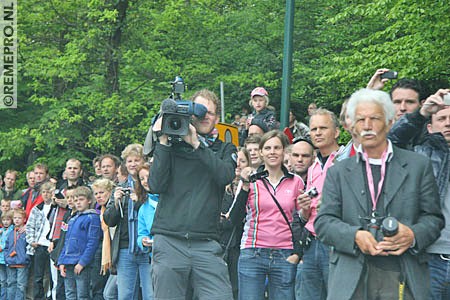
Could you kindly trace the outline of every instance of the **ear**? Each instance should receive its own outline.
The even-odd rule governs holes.
[[[386,127],[386,130],[385,130],[387,134],[389,132],[394,122],[394,119],[393,119],[389,121],[388,122],[388,123]]]
[[[340,133],[340,129],[337,127],[335,130],[335,134],[334,138],[337,139],[338,139]]]
[[[427,123],[427,127],[428,133],[433,133],[432,126],[431,128],[431,123],[429,123],[428,125]]]

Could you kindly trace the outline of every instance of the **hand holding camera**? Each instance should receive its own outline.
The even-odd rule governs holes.
[[[189,124],[189,130],[187,135],[182,136],[182,138],[185,142],[189,144],[195,149],[199,148],[200,142],[198,138],[196,128],[191,124]]]
[[[395,217],[377,217],[373,215],[371,217],[361,218],[367,222],[366,226],[367,230],[359,230],[355,237],[355,242],[363,253],[373,255],[380,255],[384,256],[393,255],[401,255],[413,245],[414,239],[414,234],[409,227],[400,223]]]
[[[448,106],[450,106],[450,89],[439,89],[436,93],[428,97],[422,106],[420,110],[420,114],[425,117],[428,118],[432,115],[443,109],[444,109]]]
[[[367,85],[367,88],[376,90],[380,90],[383,89],[386,82],[391,79],[396,79],[398,76],[398,72],[389,70],[389,69],[384,68],[382,69],[378,69],[372,77]]]
[[[243,189],[246,191],[248,191],[249,187],[250,177],[251,172],[252,174],[252,168],[250,167],[246,167],[242,169],[240,175],[240,179],[243,183]]]
[[[116,207],[118,207],[122,198],[128,196],[128,198],[133,191],[129,188],[117,187],[115,190],[114,194],[114,198]]]
[[[414,234],[412,230],[407,226],[399,222],[398,223],[398,232],[393,236],[385,236],[382,241],[378,243],[377,248],[383,251],[383,255],[395,255],[397,256],[402,254],[406,251],[413,245],[414,241]]]
[[[314,198],[318,196],[318,192],[316,188],[317,187],[312,187],[301,194],[299,195],[297,199],[298,205],[301,211],[301,215],[302,219],[306,220],[309,219],[310,213],[311,215],[311,210],[312,198]]]

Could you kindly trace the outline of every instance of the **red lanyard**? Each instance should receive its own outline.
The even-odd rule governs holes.
[[[362,152],[365,159],[366,169],[368,184],[372,202],[372,211],[375,211],[376,209],[377,202],[380,196],[385,176],[386,167],[387,153],[387,148],[383,153],[381,159],[381,176],[378,185],[378,191],[376,197],[375,194],[375,188],[373,180],[372,171],[370,165],[368,156],[366,152]]]

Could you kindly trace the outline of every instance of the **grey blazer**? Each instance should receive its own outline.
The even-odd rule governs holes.
[[[427,257],[424,250],[437,239],[444,224],[444,220],[440,210],[439,194],[429,159],[416,153],[398,148],[394,146],[392,158],[388,163],[382,196],[386,213],[397,218],[400,222],[410,227],[414,233],[416,243],[414,248],[401,255],[401,264],[406,276],[407,285],[411,291],[415,299],[429,299],[429,274],[427,264]],[[371,209],[367,200],[365,182],[361,158],[358,162],[356,156],[337,163],[328,171],[324,186],[322,198],[322,204],[314,225],[319,238],[324,243],[331,246],[328,296],[333,299],[351,299],[362,274],[364,260],[364,256],[354,242],[356,231],[363,228],[359,216],[367,216]]]

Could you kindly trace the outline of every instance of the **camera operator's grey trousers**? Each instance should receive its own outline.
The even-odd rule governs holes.
[[[227,265],[222,258],[222,248],[218,242],[214,240],[202,240],[180,239],[163,235],[154,235],[152,263],[152,276],[155,300],[186,300],[186,295],[193,291],[194,299],[203,300],[228,300],[233,299],[232,291],[228,273]]]

